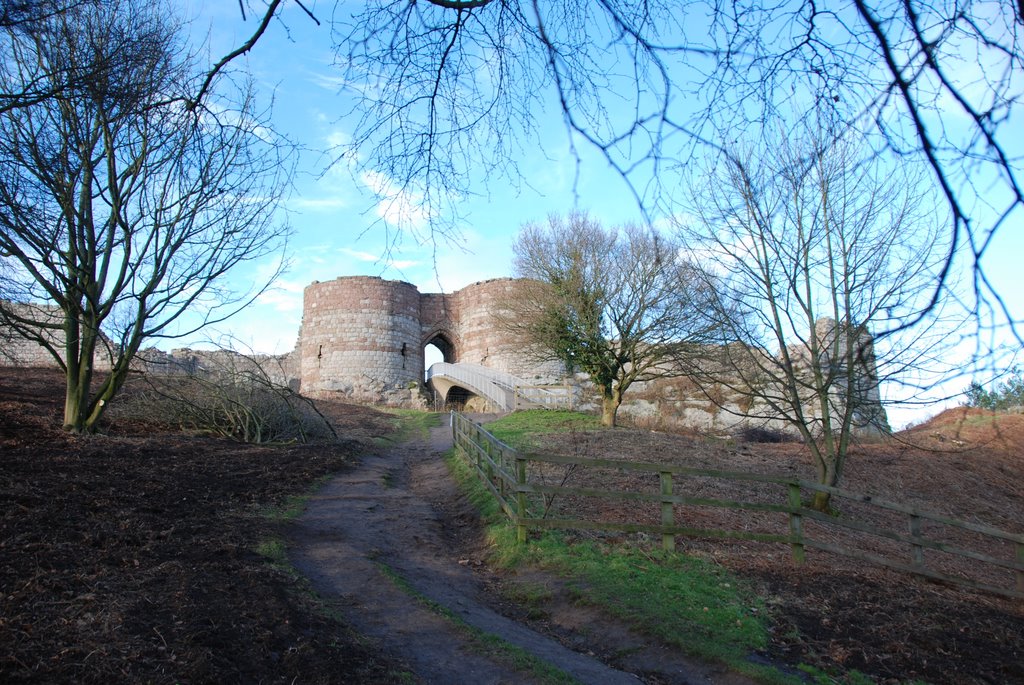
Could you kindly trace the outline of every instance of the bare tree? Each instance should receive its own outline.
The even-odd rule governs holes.
[[[454,230],[463,199],[493,181],[529,184],[516,167],[516,154],[525,145],[535,145],[538,128],[552,109],[563,119],[573,151],[581,145],[593,147],[623,177],[648,220],[672,214],[675,171],[765,129],[769,145],[779,122],[793,128],[806,113],[825,113],[889,159],[914,158],[930,166],[932,181],[949,210],[944,242],[949,248],[932,284],[931,307],[940,301],[961,254],[965,255],[974,277],[974,309],[980,320],[1019,323],[989,280],[982,262],[996,235],[1024,213],[1020,139],[1024,42],[1024,10],[1019,1],[852,0],[826,4],[812,0],[709,2],[705,0],[574,0],[559,2],[501,0],[394,0],[365,4],[353,15],[337,2],[329,20],[346,89],[359,99],[351,114],[359,121],[351,143],[359,153],[345,157],[396,179],[383,188],[384,199],[399,202],[403,194],[414,193],[434,223],[433,230]],[[300,0],[240,0],[243,18],[248,10],[260,17],[254,34],[212,68],[211,76],[233,58],[253,48],[274,17],[282,21],[290,4],[303,11],[297,21],[313,15]]]
[[[916,158],[930,166],[934,183],[949,209],[946,262],[936,275],[931,302],[938,300],[960,246],[975,268],[975,292],[1010,316],[979,265],[996,232],[1024,210],[1019,141],[1024,15],[1018,2],[853,1],[825,6],[811,0],[767,4],[755,0],[727,3],[615,0],[560,2],[530,2],[434,0],[418,3],[395,0],[368,5],[351,19],[338,11],[332,24],[346,84],[359,96],[359,124],[352,139],[366,164],[395,177],[394,193],[413,191],[430,205],[444,208],[439,217],[455,215],[462,200],[490,177],[525,184],[513,160],[521,146],[531,144],[546,111],[555,110],[564,122],[572,145],[591,145],[625,180],[649,219],[671,211],[661,183],[674,187],[671,171],[776,121],[793,128],[802,114],[827,112],[838,124],[857,132],[880,154]]]
[[[257,281],[248,291],[233,291],[224,276],[246,262],[268,259],[278,262],[288,232],[274,215],[290,174],[289,149],[264,122],[247,84],[220,79],[225,95],[214,88],[201,107],[192,98],[204,76],[177,31],[180,24],[166,6],[135,0],[84,2],[4,31],[0,92],[23,93],[27,83],[42,96],[0,112],[0,291],[8,301],[56,304],[57,318],[45,307],[34,307],[47,315],[31,316],[32,309],[0,302],[0,321],[46,348],[67,375],[64,427],[76,431],[93,431],[107,403],[121,387],[142,341],[186,333],[236,312],[266,286]],[[99,378],[95,373],[96,357],[102,348],[110,373]]]
[[[798,432],[809,447],[820,483],[833,487],[839,483],[854,431],[888,432],[880,385],[909,371],[933,368],[942,349],[934,343],[949,330],[937,325],[909,336],[904,323],[918,319],[930,306],[930,287],[942,265],[945,246],[939,241],[930,196],[922,193],[918,179],[902,167],[884,168],[863,163],[855,146],[814,133],[789,142],[781,138],[774,150],[723,157],[719,166],[698,182],[689,210],[696,219],[683,230],[689,245],[708,264],[717,284],[707,305],[722,320],[723,339],[695,369],[693,378],[705,388],[724,387],[743,400],[748,420],[783,421]],[[814,507],[826,510],[830,497],[819,492]]]
[[[585,371],[602,395],[602,425],[613,426],[625,393],[634,383],[683,374],[681,363],[697,343],[709,338],[711,320],[695,305],[707,298],[698,292],[706,282],[696,276],[694,266],[680,258],[679,245],[649,229],[633,226],[607,230],[580,213],[565,218],[550,217],[546,225],[530,224],[524,226],[514,246],[516,273],[526,280],[499,320],[541,358],[561,361],[569,371]]]

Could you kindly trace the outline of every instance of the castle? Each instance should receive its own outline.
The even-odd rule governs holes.
[[[568,375],[559,362],[541,361],[495,320],[517,286],[517,279],[505,278],[477,282],[450,294],[422,293],[412,284],[368,276],[353,276],[309,284],[304,291],[302,323],[294,351],[273,360],[279,380],[312,397],[338,396],[351,401],[421,408],[438,399],[437,407],[447,400],[477,408],[512,408],[521,388],[562,387],[564,403],[583,409],[598,409],[600,400],[586,375]],[[760,416],[757,426],[789,431],[789,425],[741,395],[716,397],[714,402],[686,376],[633,384],[619,413],[651,427],[681,427],[714,432],[730,432],[751,422],[744,417]],[[885,412],[880,400],[869,338],[863,349],[869,351],[858,377],[864,380],[858,411],[862,431],[886,430]],[[204,358],[214,353],[177,350],[167,353],[145,349],[135,367],[142,371],[163,373],[202,368]],[[20,365],[54,364],[36,345],[24,342],[8,345],[0,363]],[[425,384],[425,349],[435,346],[454,375]],[[819,337],[831,335],[836,322],[822,319],[817,324]],[[502,392],[509,394],[506,401],[494,400]]]
[[[313,283],[305,289],[302,325],[296,350],[300,368],[300,385],[304,394],[314,396],[337,393],[358,401],[420,407],[424,401],[425,348],[434,344],[446,361],[500,375],[499,385],[535,388],[554,385],[570,386],[569,402],[581,409],[597,409],[601,402],[586,375],[568,375],[560,362],[540,362],[497,321],[519,281],[507,278],[478,282],[449,294],[422,294],[410,283],[358,276]],[[761,416],[757,425],[787,431],[792,428],[748,397],[723,395],[714,402],[685,376],[636,383],[631,387],[619,412],[651,426],[684,427],[710,431],[729,431],[746,423],[744,416]],[[858,376],[864,380],[857,414],[862,431],[871,432],[888,428],[880,399],[869,338],[864,347],[868,352]],[[432,385],[445,391],[445,398],[470,399],[478,388],[457,380],[440,383],[435,376]],[[819,340],[834,335],[835,321],[821,318],[816,326]],[[817,413],[813,402],[808,402],[806,413],[811,418]],[[802,350],[790,350],[794,357],[801,357]]]
[[[304,292],[303,317],[297,347],[302,392],[314,396],[337,391],[356,400],[394,404],[415,404],[420,396],[425,372],[425,348],[433,344],[441,353],[445,362],[478,365],[540,384],[558,383],[565,373],[558,364],[533,362],[507,333],[495,325],[494,316],[515,288],[516,280],[508,278],[478,282],[449,294],[421,294],[413,284],[357,275],[309,285]]]

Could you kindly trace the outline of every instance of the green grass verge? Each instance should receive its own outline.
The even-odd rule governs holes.
[[[517,449],[531,449],[539,446],[541,437],[545,434],[563,432],[595,430],[601,429],[599,417],[574,411],[537,409],[512,413],[486,425],[485,428],[499,439]]]
[[[514,530],[466,460],[452,451],[446,456],[449,469],[485,519],[492,548],[492,563],[508,569],[527,564],[552,571],[572,582],[577,601],[589,603],[634,626],[637,630],[670,645],[691,656],[721,662],[760,681],[773,684],[802,683],[802,679],[769,666],[752,662],[748,656],[767,647],[769,638],[767,610],[762,600],[741,580],[711,562],[679,553],[670,553],[637,545],[611,545],[594,542],[569,542],[564,534],[553,532],[535,538],[525,545],[517,544]],[[551,432],[596,427],[597,418],[566,412],[522,412],[530,416],[512,415],[487,426],[498,438],[521,446],[535,440],[538,431]]]
[[[559,531],[540,535],[525,545],[518,544],[514,527],[510,525],[493,497],[479,481],[473,467],[453,450],[446,455],[448,467],[486,522],[492,552],[491,563],[509,569],[526,564],[550,570],[573,583],[577,601],[591,604],[631,624],[638,630],[693,656],[719,662],[766,684],[865,685],[873,680],[857,671],[827,672],[811,666],[799,665],[800,676],[749,660],[750,655],[767,647],[769,640],[770,611],[746,583],[710,561],[642,545],[612,545],[593,542],[571,542]],[[537,410],[514,413],[485,426],[498,438],[520,450],[542,446],[544,434],[600,429],[598,417],[573,412]],[[510,599],[541,615],[549,596],[547,588],[525,585],[510,592]]]
[[[566,685],[578,683],[576,679],[523,649],[506,641],[498,636],[470,625],[445,606],[423,595],[385,564],[377,563],[378,568],[392,583],[429,610],[453,624],[458,630],[464,634],[479,652],[504,663],[518,671],[529,674],[538,682],[550,685]]]
[[[443,414],[412,409],[387,408],[383,410],[394,417],[393,423],[394,429],[392,433],[386,436],[376,439],[375,442],[382,445],[396,444],[416,439],[427,439],[431,428],[440,425]]]
[[[275,536],[263,540],[258,543],[255,548],[256,552],[267,559],[270,564],[275,567],[282,570],[291,568],[287,558],[286,546],[283,539]]]

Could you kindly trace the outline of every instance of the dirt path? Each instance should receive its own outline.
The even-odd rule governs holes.
[[[419,681],[429,683],[519,683],[535,681],[537,674],[513,668],[508,659],[494,658],[493,650],[482,650],[471,633],[440,613],[445,612],[478,631],[497,637],[585,683],[746,683],[713,667],[695,665],[650,646],[623,627],[602,621],[600,635],[591,629],[597,618],[565,601],[560,621],[557,609],[544,628],[559,637],[559,641],[497,612],[495,597],[487,594],[488,573],[468,559],[478,558],[480,535],[475,512],[461,497],[440,455],[451,446],[448,427],[433,428],[429,442],[408,443],[364,459],[360,467],[335,478],[314,497],[292,531],[291,560],[325,598],[341,611],[349,624],[398,661],[404,662]],[[606,649],[619,656],[614,669],[594,657]],[[410,589],[432,604],[413,599]],[[561,643],[569,644],[587,653],[576,652]]]

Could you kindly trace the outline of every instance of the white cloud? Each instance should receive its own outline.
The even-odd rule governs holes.
[[[370,252],[356,250],[349,248],[338,248],[337,252],[341,253],[364,263],[371,263],[380,265],[385,268],[390,268],[401,270],[417,266],[421,263],[419,260],[407,259],[397,259],[387,254],[378,255]]]
[[[359,177],[360,181],[379,198],[376,208],[376,214],[387,223],[396,227],[417,230],[426,227],[429,221],[429,214],[426,207],[426,198],[421,191],[407,187],[402,187],[387,175],[376,171],[363,171]]]
[[[289,313],[301,312],[303,291],[307,284],[288,279],[279,278],[274,285],[262,294],[258,300],[259,304],[272,307],[278,312]]]
[[[334,196],[332,197],[314,197],[306,198],[302,197],[291,199],[288,205],[293,209],[299,211],[310,211],[317,212],[334,211],[344,209],[350,206],[349,201],[342,197]]]
[[[351,135],[340,129],[334,129],[325,136],[325,141],[328,146],[332,148],[340,147],[350,145],[352,141]]]
[[[363,262],[376,263],[382,261],[381,257],[368,252],[360,251],[349,248],[339,248],[338,251]]]

